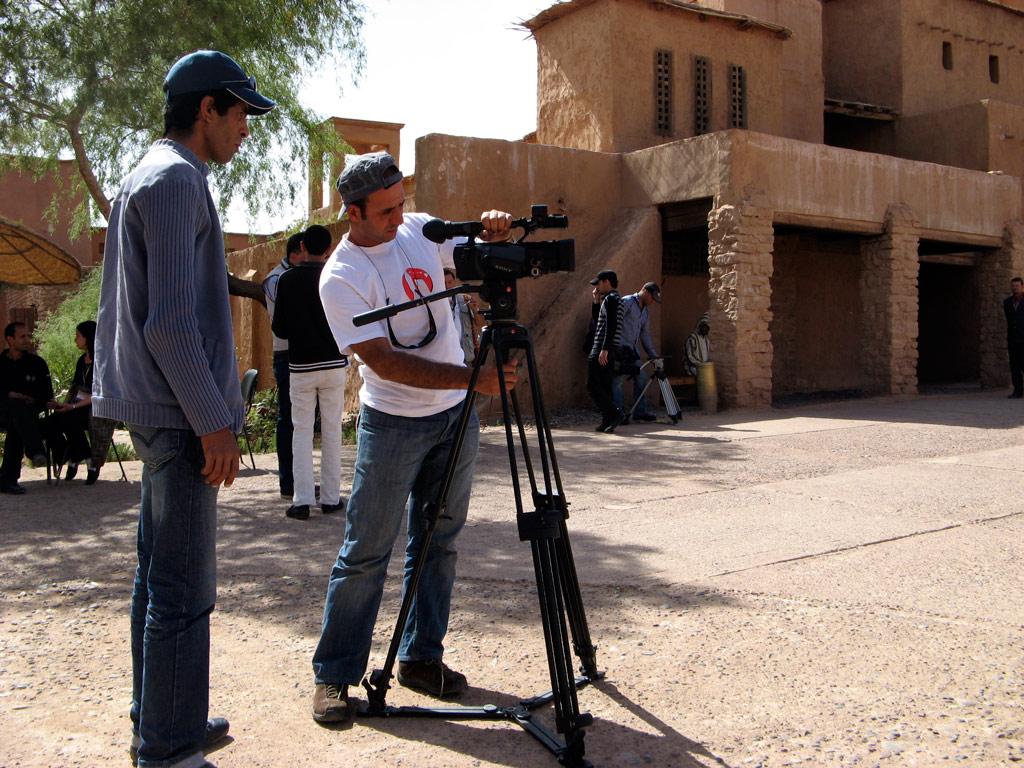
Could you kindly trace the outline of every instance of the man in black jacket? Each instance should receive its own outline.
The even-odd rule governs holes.
[[[602,296],[593,342],[588,357],[587,389],[603,418],[595,431],[611,433],[623,421],[624,415],[621,409],[616,406],[613,395],[616,356],[621,343],[622,322],[624,309],[617,287],[617,276],[614,271],[605,269],[599,272],[590,282]]]
[[[1014,277],[1011,281],[1011,295],[1004,300],[1003,309],[1007,324],[1007,340],[1009,359],[1013,390],[1009,397],[1013,399],[1019,399],[1024,397],[1024,280],[1020,277]]]
[[[315,498],[312,451],[315,410],[319,400],[321,421],[321,512],[332,513],[345,508],[340,493],[342,428],[346,374],[349,359],[340,353],[327,321],[319,293],[320,276],[331,244],[330,232],[321,225],[312,225],[302,233],[302,244],[307,255],[305,261],[282,274],[278,283],[272,328],[275,335],[287,341],[293,434],[292,450],[294,493],[286,515],[294,519],[307,519]]]
[[[40,430],[39,415],[54,396],[49,369],[44,360],[31,352],[31,339],[26,324],[13,321],[5,327],[4,333],[7,349],[0,353],[0,426],[6,430],[3,461],[0,465],[0,493],[23,495],[27,490],[17,482],[20,476],[23,454],[29,456],[36,467],[46,465],[46,457]]]

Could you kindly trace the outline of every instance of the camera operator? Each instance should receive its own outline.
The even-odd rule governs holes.
[[[340,722],[349,718],[348,686],[358,684],[365,672],[389,558],[407,508],[408,518],[405,576],[407,582],[429,518],[424,506],[436,501],[472,371],[464,365],[459,333],[447,302],[425,304],[382,321],[356,328],[352,316],[444,290],[443,262],[450,263],[453,243],[434,244],[420,232],[429,215],[404,213],[402,174],[386,151],[352,157],[336,183],[351,226],[323,270],[319,292],[340,352],[355,354],[362,362],[361,409],[353,485],[348,507],[345,539],[331,573],[326,596],[322,633],[313,658],[315,682],[313,717],[317,722]],[[398,683],[440,697],[458,695],[468,688],[465,676],[448,668],[442,661],[456,562],[455,539],[465,522],[478,443],[478,421],[473,413],[449,492],[447,507],[437,524],[399,650]],[[491,210],[481,215],[483,241],[508,240],[512,216]],[[496,365],[481,370],[475,390],[488,396],[501,393]],[[515,385],[515,363],[504,365],[507,390]]]

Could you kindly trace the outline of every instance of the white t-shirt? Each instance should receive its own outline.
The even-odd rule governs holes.
[[[383,320],[360,327],[353,326],[352,316],[392,304],[398,304],[445,290],[442,263],[451,263],[454,243],[449,240],[439,246],[422,236],[422,225],[432,217],[421,213],[406,214],[394,240],[373,247],[363,247],[351,243],[346,233],[324,267],[320,282],[320,294],[328,322],[342,354],[352,354],[351,345],[377,338],[390,339],[387,322]],[[433,316],[437,331],[436,338],[424,347],[399,351],[429,360],[461,366],[464,359],[459,332],[454,323],[449,303],[444,299],[424,306],[414,307],[389,318],[397,342],[406,345],[418,344],[429,331],[428,310]],[[455,406],[465,398],[465,390],[442,390],[419,388],[383,379],[367,365],[360,368],[363,380],[359,398],[364,405],[389,414],[410,417],[433,415]]]

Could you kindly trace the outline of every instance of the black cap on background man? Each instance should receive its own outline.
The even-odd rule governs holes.
[[[598,272],[596,277],[589,281],[590,285],[596,286],[602,281],[607,280],[613,288],[616,288],[618,281],[616,272],[609,269],[605,269]]]

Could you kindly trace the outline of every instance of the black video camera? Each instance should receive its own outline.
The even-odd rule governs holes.
[[[526,277],[536,278],[549,273],[575,271],[574,241],[570,239],[550,241],[523,242],[532,231],[545,228],[567,228],[569,219],[563,215],[549,215],[545,205],[533,205],[530,219],[515,219],[511,226],[525,229],[525,234],[518,241],[510,243],[477,243],[472,238],[484,230],[480,222],[445,222],[434,218],[423,226],[423,235],[436,243],[458,236],[470,237],[469,242],[455,246],[454,257],[457,277],[461,280],[506,281]]]

